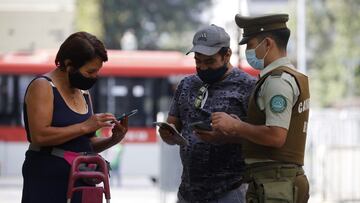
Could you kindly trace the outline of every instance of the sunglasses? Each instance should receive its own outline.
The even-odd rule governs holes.
[[[208,97],[208,90],[209,84],[204,84],[204,85],[199,88],[201,89],[199,89],[196,97],[194,103],[195,109],[202,109],[204,106]]]

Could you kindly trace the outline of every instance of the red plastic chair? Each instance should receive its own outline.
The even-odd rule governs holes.
[[[103,197],[103,192],[105,195],[106,203],[110,203],[110,192],[108,170],[107,165],[104,159],[101,156],[96,155],[92,156],[79,156],[75,158],[71,167],[68,186],[67,197],[67,203],[71,203],[71,199],[74,192],[78,191],[82,191],[82,203],[102,203]],[[103,187],[95,186],[85,186],[75,187],[75,182],[81,178],[95,178],[103,183]],[[97,164],[99,168],[99,171],[79,171],[79,164],[85,164]]]

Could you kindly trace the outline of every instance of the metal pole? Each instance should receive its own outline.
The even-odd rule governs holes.
[[[306,39],[306,27],[305,23],[306,17],[306,12],[305,1],[307,0],[298,0],[297,3],[297,52],[297,67],[299,71],[305,74],[306,74],[306,43],[305,45]]]
[[[240,14],[244,16],[248,16],[249,14],[248,1],[246,0],[240,0],[239,6],[240,8],[239,7]]]

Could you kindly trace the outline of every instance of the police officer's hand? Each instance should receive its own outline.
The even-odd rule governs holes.
[[[99,129],[103,127],[112,127],[111,121],[117,120],[113,114],[109,113],[97,113],[99,114],[94,114],[83,123],[83,128],[86,134],[87,133],[94,132]]]
[[[239,124],[239,122],[242,122],[237,116],[232,114],[230,115],[226,113],[222,112],[214,112],[211,117],[212,119],[212,127],[216,130],[220,131],[223,134],[227,136],[234,136],[236,135],[236,131],[235,129],[237,124]]]
[[[174,135],[170,130],[164,127],[159,127],[158,133],[159,131],[160,136],[164,142],[170,145],[179,144],[180,144],[179,142]],[[173,124],[169,124],[172,126],[175,128],[175,125]]]
[[[112,130],[112,133],[111,140],[116,143],[120,142],[124,137],[128,130],[128,117],[126,116],[125,118],[120,121],[114,120],[114,126]]]
[[[228,142],[227,137],[223,135],[222,134],[221,132],[216,130],[208,131],[196,129],[194,129],[194,134],[199,137],[202,141],[207,142],[213,144],[224,144]]]

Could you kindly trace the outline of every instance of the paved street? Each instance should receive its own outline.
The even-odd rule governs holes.
[[[145,203],[176,203],[176,194],[174,193],[163,195],[161,193],[157,186],[154,186],[150,179],[138,177],[124,177],[122,187],[111,186],[111,202],[118,203]],[[22,177],[0,177],[0,203],[19,203],[21,200]]]

